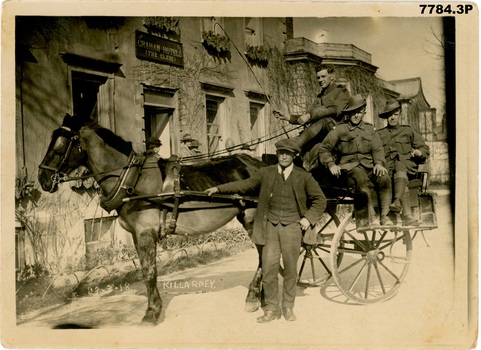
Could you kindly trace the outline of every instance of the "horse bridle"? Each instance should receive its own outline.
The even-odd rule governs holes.
[[[68,132],[70,137],[66,137],[63,132],[59,137],[65,137],[69,139],[69,143],[67,149],[62,158],[62,159],[57,168],[51,167],[44,164],[43,163],[39,165],[39,169],[47,170],[55,172],[51,177],[52,183],[52,187],[61,182],[67,181],[68,174],[62,172],[63,168],[66,164],[69,158],[71,153],[74,146],[78,147],[80,154],[82,151],[79,140],[79,134],[71,129],[65,126],[61,126],[60,128]]]

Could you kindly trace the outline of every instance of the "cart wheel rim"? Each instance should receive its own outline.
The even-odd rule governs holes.
[[[358,232],[351,217],[347,217],[342,221],[333,239],[330,257],[333,279],[340,291],[350,300],[363,304],[367,304],[385,301],[396,295],[407,273],[411,261],[412,243],[409,230],[400,231],[388,230],[369,230]],[[342,265],[337,263],[340,252],[344,256]]]

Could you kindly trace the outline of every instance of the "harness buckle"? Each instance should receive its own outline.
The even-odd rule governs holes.
[[[133,195],[135,190],[134,189],[134,188],[129,186],[127,187],[128,186],[123,186],[123,188],[125,191],[129,196]]]
[[[55,173],[51,176],[51,179],[53,184],[57,184],[61,182],[62,179],[60,175],[61,174]]]

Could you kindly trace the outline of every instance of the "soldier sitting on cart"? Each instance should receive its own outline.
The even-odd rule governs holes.
[[[387,126],[377,131],[379,135],[384,148],[386,160],[386,167],[390,175],[393,179],[394,190],[393,201],[390,207],[391,212],[397,213],[402,212],[401,217],[404,226],[418,225],[418,222],[412,217],[409,191],[406,191],[410,176],[411,178],[417,173],[419,164],[425,163],[429,155],[429,148],[426,144],[422,136],[409,125],[400,125],[399,120],[401,113],[401,106],[397,100],[388,100],[383,112],[378,115],[381,119],[387,119]]]
[[[342,118],[341,113],[342,109],[347,105],[350,96],[345,86],[337,83],[334,68],[331,66],[321,66],[317,72],[317,79],[321,89],[314,102],[307,111],[307,112],[299,116],[291,116],[278,111],[274,111],[276,117],[288,121],[293,124],[307,125],[308,126],[298,137],[292,138],[301,149],[300,155],[303,159],[303,165],[305,169],[309,171],[317,165],[317,152],[312,153],[311,150],[313,146],[323,141],[326,136]]]
[[[385,157],[381,141],[373,126],[362,121],[366,108],[366,101],[360,96],[350,97],[347,107],[342,111],[345,122],[337,125],[326,137],[323,142],[315,147],[318,151],[320,162],[327,167],[334,176],[339,177],[342,170],[347,170],[348,184],[355,194],[364,194],[367,201],[367,206],[371,226],[386,225],[393,225],[391,219],[387,216],[392,198],[391,181],[385,166]],[[376,217],[371,196],[371,189],[374,185],[379,193],[380,205],[380,222]],[[339,155],[339,166],[335,161],[335,154]],[[360,226],[368,226],[361,222]]]

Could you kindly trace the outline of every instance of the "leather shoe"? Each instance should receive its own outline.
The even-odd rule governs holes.
[[[257,322],[260,323],[265,323],[270,322],[278,318],[280,318],[280,313],[277,311],[275,311],[267,310],[263,316],[257,318]]]
[[[283,314],[286,321],[296,321],[297,318],[293,311],[293,308],[287,307],[282,309],[283,313]]]

